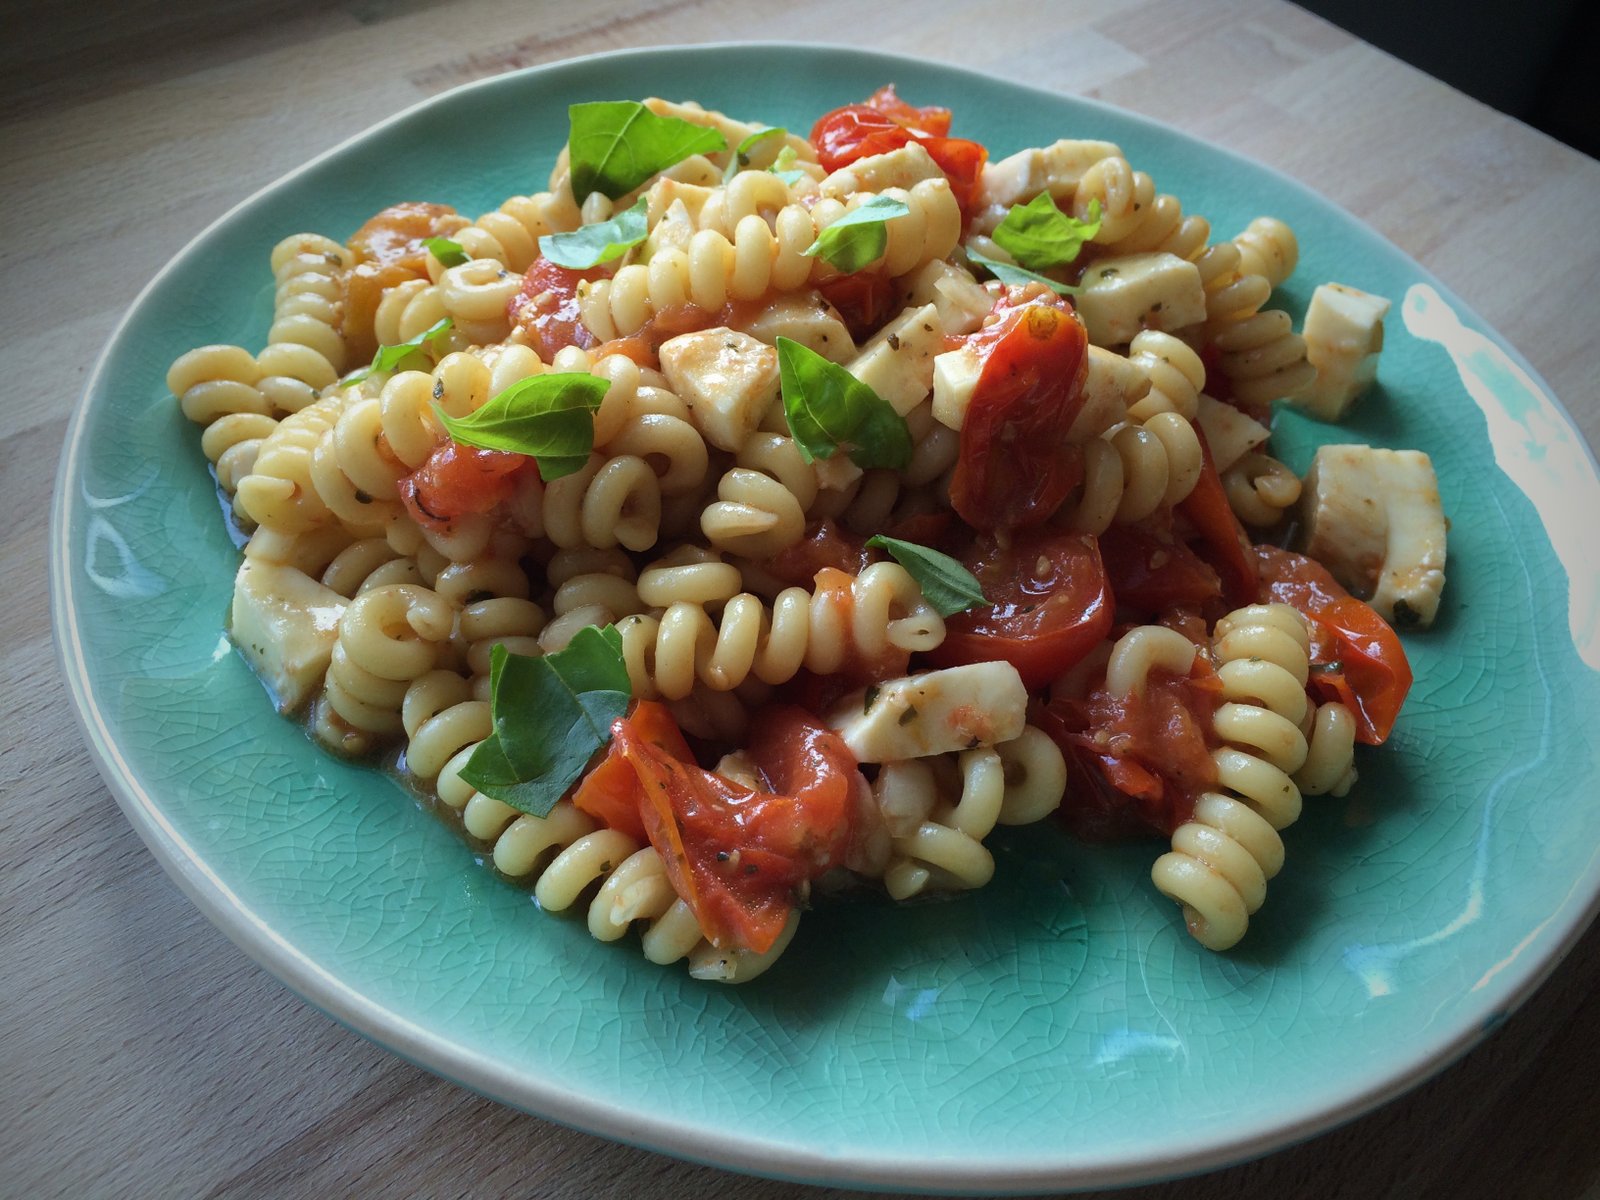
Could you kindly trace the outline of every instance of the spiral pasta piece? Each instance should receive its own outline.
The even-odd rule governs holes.
[[[272,401],[256,386],[263,377],[255,357],[239,346],[213,345],[190,350],[173,362],[167,374],[167,385],[187,418],[203,427],[202,450],[215,467],[218,484],[231,497],[242,479],[252,471],[263,443],[279,425]]]
[[[270,260],[276,283],[273,322],[268,333],[268,345],[287,344],[305,346],[323,359],[334,376],[344,369],[346,357],[344,336],[341,331],[344,278],[351,265],[351,254],[345,247],[322,235],[305,233],[293,235],[274,246]]]
[[[1287,605],[1269,604],[1238,609],[1218,623],[1213,648],[1224,701],[1214,716],[1215,733],[1224,744],[1212,754],[1221,788],[1201,795],[1190,820],[1173,832],[1172,850],[1158,859],[1151,871],[1156,888],[1182,905],[1187,926],[1198,942],[1215,951],[1237,944],[1265,897],[1267,881],[1282,868],[1283,848],[1278,832],[1299,817],[1302,797],[1291,776],[1302,768],[1309,750],[1302,726],[1306,718],[1309,634],[1303,618]]]
[[[1269,455],[1254,450],[1245,455],[1222,474],[1222,482],[1231,507],[1237,516],[1246,524],[1258,527],[1269,527],[1277,524],[1299,499],[1302,491],[1302,481],[1284,463]]]
[[[314,484],[312,477],[315,453],[336,424],[347,398],[335,393],[283,419],[272,433],[261,441],[250,473],[239,481],[236,500],[242,510],[259,525],[288,532],[303,532],[331,520],[332,514]]]
[[[982,748],[966,751],[957,756],[960,784],[955,800],[933,799],[930,813],[909,832],[893,836],[891,857],[884,873],[884,886],[892,899],[903,900],[928,890],[973,890],[989,882],[994,872],[994,858],[982,842],[1000,819],[1006,797],[1005,766],[997,749]],[[939,794],[933,766],[918,768],[904,763],[884,765],[879,777],[889,774],[893,785],[906,786],[906,781],[893,776],[910,775],[915,785]]]
[[[1298,262],[1298,243],[1292,228],[1286,223],[1276,218],[1262,216],[1253,220],[1243,232],[1231,239],[1240,252],[1240,270],[1247,274],[1258,275],[1266,279],[1271,287],[1278,287],[1291,275]]]
[[[485,214],[450,235],[471,259],[492,259],[517,272],[525,272],[539,254],[538,242],[541,237],[576,230],[583,221],[583,217],[568,188],[555,192],[544,192],[509,198],[497,209]],[[446,269],[430,253],[429,276],[437,281]]]
[[[347,607],[340,620],[339,633],[327,675],[324,698],[329,708],[349,727],[377,737],[402,733],[401,711],[409,684],[434,668],[440,648],[452,635],[456,610],[434,592],[416,585],[390,584],[359,594]]]
[[[944,622],[923,597],[914,579],[897,563],[877,563],[851,579],[845,589],[818,588],[815,594],[797,586],[783,590],[770,607],[750,592],[731,597],[715,620],[702,605],[678,600],[659,616],[636,615],[619,623],[625,659],[636,697],[680,699],[689,695],[697,680],[713,691],[729,691],[752,677],[770,685],[788,681],[803,667],[822,674],[837,672],[849,658],[877,659],[893,651],[929,650],[943,641]]]
[[[1219,367],[1230,382],[1234,398],[1244,404],[1264,407],[1274,400],[1298,394],[1315,379],[1315,370],[1307,360],[1304,340],[1293,328],[1290,316],[1281,310],[1265,310],[1227,322],[1210,334],[1210,342],[1219,352]]]
[[[1084,480],[1078,498],[1064,515],[1066,526],[1076,532],[1101,534],[1113,523],[1132,523],[1143,519],[1161,507],[1178,503],[1194,489],[1203,468],[1203,453],[1192,423],[1176,412],[1157,412],[1142,423],[1124,422],[1084,444]]]

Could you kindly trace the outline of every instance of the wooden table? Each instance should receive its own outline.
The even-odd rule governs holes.
[[[952,61],[1120,104],[1275,165],[1363,217],[1451,285],[1524,352],[1574,412],[1591,444],[1600,443],[1600,403],[1592,380],[1600,238],[1600,166],[1278,0],[970,4],[931,0],[891,15],[855,0],[783,6],[738,0],[599,0],[558,6],[487,0],[446,6],[427,0],[238,1],[196,18],[187,4],[60,8],[45,1],[16,20],[3,48],[5,273],[0,413],[0,566],[7,615],[0,694],[0,949],[0,1193],[22,1196],[316,1195],[803,1196],[813,1189],[757,1181],[604,1142],[495,1105],[404,1063],[303,1005],[212,928],[158,869],[97,777],[69,713],[51,645],[45,578],[47,500],[66,423],[102,343],[143,283],[203,225],[277,175],[396,110],[463,81],[521,66],[622,47],[741,38],[826,40],[847,29],[857,44]],[[1276,1197],[1301,1195],[1575,1197],[1599,1188],[1600,930],[1591,930],[1542,990],[1493,1039],[1429,1084],[1353,1124],[1252,1164],[1117,1196]]]

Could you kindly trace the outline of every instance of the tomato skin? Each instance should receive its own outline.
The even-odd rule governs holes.
[[[578,283],[603,278],[607,272],[600,267],[578,272],[539,258],[525,272],[523,285],[507,304],[507,315],[513,327],[523,335],[546,362],[551,361],[559,350],[570,344],[590,350],[598,341],[583,323],[577,295]]]
[[[831,518],[824,518],[809,525],[802,540],[766,560],[762,565],[767,572],[786,585],[810,587],[819,571],[828,568],[853,576],[858,574],[874,561],[876,555],[865,548],[865,539],[840,527]]]
[[[797,708],[781,707],[765,711],[752,731],[749,754],[766,781],[792,789],[792,794],[750,789],[684,761],[643,735],[631,717],[613,725],[614,746],[636,774],[641,822],[662,859],[675,890],[692,908],[706,936],[720,949],[741,948],[760,953],[770,948],[786,924],[797,887],[843,861],[850,841],[859,777],[854,760],[837,735]]]
[[[947,617],[945,641],[925,656],[937,667],[1001,659],[1014,665],[1030,690],[1044,687],[1081,660],[1110,633],[1114,603],[1094,537],[1040,530],[1018,530],[1005,548],[994,538],[980,539],[969,552],[964,563],[977,579],[991,605]]]
[[[347,241],[355,263],[346,278],[341,330],[345,336],[349,363],[353,365],[370,360],[378,347],[373,327],[376,310],[385,290],[411,279],[426,279],[427,251],[423,241],[441,232],[440,219],[454,215],[455,210],[448,206],[413,200],[385,208],[366,221]]]
[[[1082,386],[1087,372],[1087,335],[1071,304],[1044,288],[1010,288],[997,304],[989,324],[964,339],[984,363],[961,429],[960,452],[950,486],[951,506],[967,523],[982,531],[1042,523],[1058,509],[1084,475],[1080,448],[1063,445],[1066,433],[1083,406]]]
[[[880,89],[864,103],[843,106],[824,115],[813,126],[810,139],[817,148],[820,162],[830,173],[864,157],[892,152],[914,140],[920,143],[946,175],[964,215],[969,215],[977,201],[983,167],[989,155],[985,147],[973,140],[947,137],[951,121],[950,110],[937,107],[918,108],[898,99],[892,84]]]
[[[638,776],[614,740],[600,762],[589,770],[571,796],[574,806],[608,827],[626,833],[642,842],[648,838],[641,815]],[[694,763],[694,756],[675,720],[665,705],[652,701],[637,701],[626,717],[637,736],[674,758],[687,763]]]
[[[1255,602],[1258,585],[1256,565],[1250,554],[1251,543],[1229,502],[1202,431],[1196,426],[1203,456],[1202,471],[1192,492],[1176,506],[1176,512],[1186,519],[1194,530],[1198,543],[1197,552],[1216,572],[1220,580],[1224,604],[1230,609]]]
[[[1135,524],[1113,525],[1099,536],[1099,548],[1119,616],[1123,619],[1144,618],[1153,619],[1176,607],[1204,610],[1221,599],[1222,584],[1215,570],[1163,525],[1153,519]]]
[[[866,340],[887,322],[897,308],[895,292],[892,281],[884,274],[858,271],[831,279],[819,285],[817,290],[836,310],[853,338],[860,342]]]
[[[1312,624],[1312,673],[1308,687],[1320,700],[1345,702],[1356,719],[1358,741],[1374,746],[1388,738],[1413,681],[1413,674],[1399,638],[1385,620],[1366,603],[1349,595],[1323,566],[1302,555],[1266,545],[1253,547],[1261,581],[1260,601],[1286,603],[1297,609]]]
[[[412,518],[428,528],[442,529],[459,516],[488,512],[511,497],[518,486],[515,476],[534,462],[529,456],[464,446],[448,438],[437,445],[423,465],[400,481],[398,489],[401,500]]]

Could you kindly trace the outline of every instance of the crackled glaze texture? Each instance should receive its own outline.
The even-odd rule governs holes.
[[[1596,724],[1600,678],[1574,645],[1594,646],[1596,590],[1594,501],[1578,527],[1545,533],[1596,494],[1595,469],[1564,414],[1470,312],[1437,287],[1400,306],[1422,271],[1357,222],[1282,178],[1123,113],[921,63],[832,50],[739,47],[626,54],[510,75],[438,99],[332,153],[227,216],[181,255],[145,294],[108,351],[71,437],[57,504],[57,617],[68,674],[97,754],[132,821],[198,902],[240,943],[310,1001],[409,1057],[500,1098],[584,1127],[692,1157],[790,1176],[928,1186],[1018,1188],[1144,1178],[1256,1152],[1359,1111],[1465,1048],[1520,999],[1589,916],[1600,883]],[[1342,429],[1284,414],[1277,435],[1283,457],[1302,471],[1319,441],[1357,440],[1429,451],[1452,524],[1449,583],[1436,629],[1407,640],[1419,681],[1388,748],[1359,751],[1360,784],[1348,799],[1315,799],[1287,838],[1289,863],[1242,947],[1222,957],[1198,949],[1147,882],[1151,847],[1084,849],[1051,830],[1006,831],[993,886],[945,903],[814,912],[778,969],[748,988],[722,989],[646,963],[633,945],[599,946],[573,921],[542,916],[386,777],[330,759],[283,719],[221,634],[235,560],[197,441],[161,382],[173,356],[200,342],[261,343],[271,304],[270,246],[301,228],[344,236],[381,205],[404,197],[444,201],[472,214],[540,184],[563,138],[568,101],[660,94],[796,127],[893,79],[910,100],[954,107],[958,133],[984,140],[997,156],[1064,135],[1108,138],[1226,235],[1267,210],[1301,232],[1302,264],[1282,300],[1300,314],[1316,281],[1330,278],[1395,299],[1378,387]],[[1490,442],[1497,426],[1523,431],[1515,467]],[[1437,321],[1412,324],[1422,299]]]

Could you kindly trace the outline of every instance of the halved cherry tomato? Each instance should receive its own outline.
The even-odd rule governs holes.
[[[1087,335],[1069,302],[1044,288],[1010,288],[997,304],[990,324],[964,339],[984,363],[962,426],[959,456],[950,487],[951,506],[972,526],[983,531],[1041,523],[1057,510],[1083,476],[1082,455],[1064,444],[1065,434],[1083,406],[1082,386],[1087,370]]]
[[[455,214],[449,206],[413,200],[385,208],[366,221],[347,242],[355,261],[345,281],[345,300],[341,321],[349,363],[355,366],[370,360],[378,345],[373,330],[375,312],[385,291],[408,280],[426,278],[427,252],[423,241],[441,232],[441,219]]]
[[[528,456],[463,446],[447,438],[437,446],[420,468],[400,481],[398,488],[400,497],[408,512],[419,524],[440,530],[459,516],[488,512],[511,497],[517,486],[515,475],[533,462]]]
[[[1197,426],[1196,430],[1203,452],[1203,468],[1193,491],[1175,509],[1192,527],[1197,538],[1199,556],[1213,567],[1220,579],[1223,600],[1230,609],[1254,602],[1258,586],[1255,563],[1250,556],[1250,541],[1229,502],[1204,437]]]
[[[1176,607],[1204,609],[1221,598],[1221,583],[1216,572],[1170,530],[1170,522],[1153,518],[1134,524],[1114,524],[1099,536],[1099,549],[1120,618],[1154,618]]]
[[[1322,701],[1339,700],[1349,707],[1357,722],[1357,739],[1366,744],[1381,744],[1389,735],[1414,678],[1399,638],[1385,620],[1367,604],[1349,594],[1322,565],[1302,555],[1266,545],[1253,547],[1261,581],[1261,600],[1286,603],[1296,608],[1312,625],[1312,671],[1309,687]]]
[[[898,307],[893,282],[883,273],[859,271],[838,276],[819,285],[817,290],[836,310],[853,338],[859,342],[866,340],[888,321]]]
[[[1004,547],[994,538],[979,539],[964,561],[991,604],[947,618],[945,641],[927,656],[935,665],[946,666],[982,661],[1004,660],[1015,666],[1028,688],[1041,688],[1083,659],[1111,630],[1113,601],[1094,537],[1043,530],[1018,530]]]
[[[914,140],[920,143],[949,179],[952,191],[965,214],[970,213],[977,200],[982,169],[987,159],[987,149],[973,140],[947,137],[952,116],[949,110],[937,107],[917,108],[899,99],[892,84],[880,89],[864,103],[844,106],[821,117],[812,128],[811,139],[826,170],[832,171],[864,157],[888,153]]]
[[[578,283],[603,278],[607,272],[601,268],[578,271],[559,266],[539,257],[526,271],[522,286],[507,304],[507,315],[513,326],[524,334],[544,361],[549,362],[560,349],[572,344],[587,349],[594,347],[598,341],[583,323],[577,295]]]
[[[637,775],[642,823],[663,860],[674,889],[689,904],[706,936],[719,948],[767,951],[785,926],[797,887],[843,861],[850,838],[858,775],[853,758],[838,736],[796,708],[777,708],[763,714],[752,733],[750,755],[769,782],[791,789],[786,792],[755,791],[687,762],[645,737],[628,717],[613,725],[614,742]]]
[[[606,825],[643,841],[648,839],[640,812],[640,791],[637,773],[621,751],[619,743],[613,740],[601,761],[585,775],[571,796],[574,806]],[[626,717],[636,735],[672,757],[693,764],[694,756],[675,720],[665,705],[652,701],[638,701]]]
[[[865,547],[865,539],[843,529],[830,519],[824,518],[808,526],[803,539],[762,563],[765,570],[775,578],[787,585],[809,587],[820,569],[829,568],[856,576],[874,560],[875,555]]]

